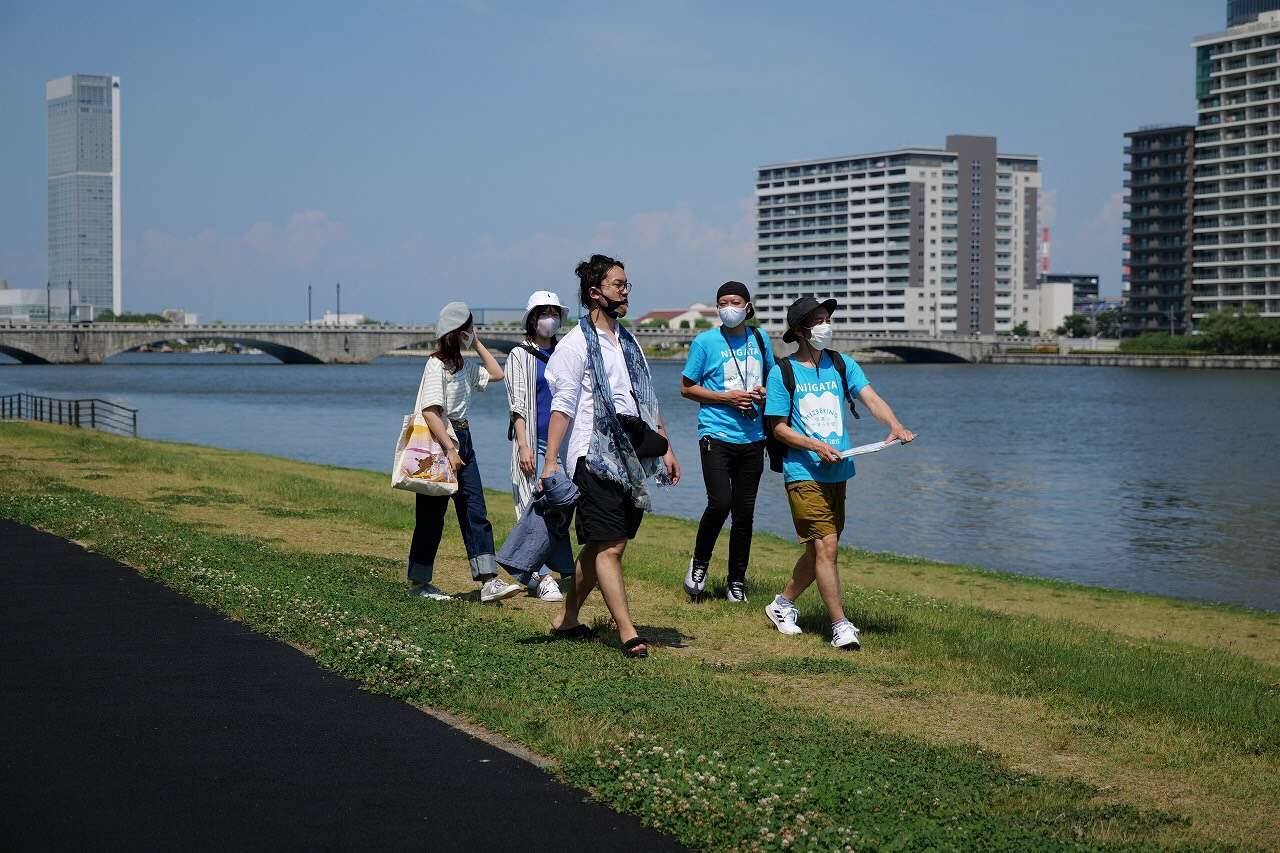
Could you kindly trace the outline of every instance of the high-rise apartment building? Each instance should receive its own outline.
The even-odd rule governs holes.
[[[1193,270],[1192,316],[1195,321],[1212,311],[1230,308],[1254,308],[1268,317],[1280,315],[1280,26],[1280,11],[1261,12],[1256,21],[1195,39],[1198,113],[1194,144]]]
[[[786,306],[802,293],[838,300],[841,307],[834,320],[838,328],[865,332],[988,333],[1008,331],[1024,319],[1036,325],[1037,214],[1040,179],[1038,157],[998,153],[994,136],[948,136],[945,148],[916,148],[763,166],[757,170],[757,312],[766,326],[776,329],[784,325]]]
[[[1185,332],[1189,330],[1191,286],[1192,171],[1195,128],[1189,125],[1150,126],[1126,134],[1125,218],[1123,287],[1125,300],[1124,333],[1132,334],[1155,331]]]
[[[69,281],[87,303],[99,310],[122,311],[122,234],[120,182],[120,78],[111,76],[73,75],[49,81],[46,85],[48,120],[48,277],[53,287],[65,287]]]
[[[1227,26],[1232,27],[1251,22],[1257,20],[1260,14],[1267,11],[1280,10],[1280,0],[1227,0]]]

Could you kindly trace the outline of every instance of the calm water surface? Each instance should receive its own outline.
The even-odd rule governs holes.
[[[945,365],[868,365],[867,375],[907,425],[922,435],[916,444],[863,458],[850,485],[846,542],[851,545],[1084,583],[1280,610],[1280,372]],[[101,366],[0,366],[0,393],[24,391],[55,396],[96,396],[138,408],[140,435],[285,456],[307,461],[388,471],[401,418],[412,405],[422,367],[419,359],[388,358],[363,366],[281,365],[264,356],[125,354]],[[696,519],[705,501],[696,447],[696,406],[678,396],[680,364],[654,363],[655,377],[686,480],[658,498],[664,512]],[[505,391],[500,385],[474,398],[473,429],[485,484],[502,490],[509,486]],[[757,513],[757,528],[792,536],[780,475],[766,472]],[[857,443],[881,440],[885,431],[867,415],[855,427]],[[717,550],[717,571],[723,571],[727,535]]]

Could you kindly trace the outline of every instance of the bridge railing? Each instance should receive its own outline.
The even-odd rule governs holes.
[[[0,396],[0,420],[28,420],[93,429],[137,437],[137,410],[101,399],[62,399],[21,393]]]

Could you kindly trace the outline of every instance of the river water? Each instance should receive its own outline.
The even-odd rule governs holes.
[[[1280,610],[1280,372],[966,365],[868,365],[868,376],[906,425],[920,433],[917,443],[861,458],[849,491],[845,544],[1088,584]],[[361,366],[280,365],[265,355],[123,354],[100,366],[0,365],[0,394],[20,391],[64,397],[100,397],[139,409],[139,435],[271,454],[335,465],[389,471],[397,429],[413,402],[422,366],[417,358],[386,358]],[[696,406],[678,396],[680,364],[654,362],[655,379],[686,479],[657,497],[662,512],[696,519],[705,501],[696,446]],[[509,488],[506,399],[501,385],[474,397],[473,430],[485,485]],[[793,534],[780,476],[766,471],[757,512],[757,528],[785,535]],[[865,413],[854,435],[856,444],[881,440],[885,431]],[[713,571],[722,572],[728,535],[721,538]]]

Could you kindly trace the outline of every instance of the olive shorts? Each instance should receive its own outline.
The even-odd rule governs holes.
[[[805,543],[833,535],[839,536],[844,529],[845,517],[846,482],[827,483],[805,480],[786,483],[785,487],[796,531],[800,542]]]

